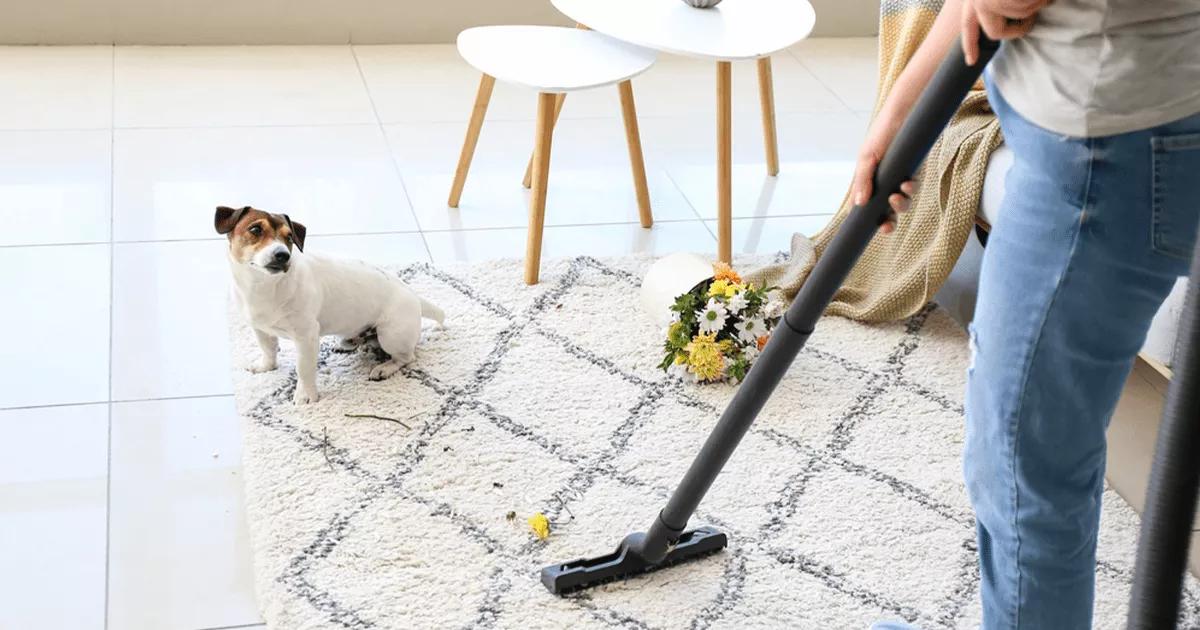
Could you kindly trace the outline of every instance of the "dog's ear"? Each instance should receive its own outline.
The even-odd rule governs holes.
[[[300,251],[303,252],[306,231],[306,227],[301,223],[291,220],[287,214],[282,215],[291,231],[291,237],[293,242]]]
[[[222,206],[218,206],[215,213],[214,224],[217,233],[222,234],[227,234],[233,231],[237,224],[245,213],[250,210],[249,206],[238,209]]]

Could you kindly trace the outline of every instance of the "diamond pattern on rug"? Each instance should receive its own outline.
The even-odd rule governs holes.
[[[963,442],[965,438],[965,428],[961,409],[948,409],[937,401],[902,387],[893,387],[879,395],[876,412],[858,427],[843,453],[845,459],[864,470],[887,471],[887,475],[946,506],[961,506],[967,503],[966,491],[961,479]],[[969,513],[963,513],[963,519],[969,519]]]
[[[716,483],[705,498],[705,510],[719,515],[726,527],[737,533],[751,534],[769,518],[768,504],[763,498],[780,496],[786,492],[789,474],[804,457],[795,451],[760,434],[748,434],[724,468],[722,475],[740,481],[732,484]],[[628,448],[612,462],[618,471],[662,489],[671,488],[680,480],[716,419],[714,414],[697,413],[697,409],[668,400],[655,409],[643,424],[630,438]]]
[[[322,549],[328,551],[303,574],[313,593],[347,611],[355,611],[356,624],[372,624],[379,627],[402,628],[462,627],[472,623],[477,613],[473,606],[464,606],[464,602],[478,602],[484,598],[494,569],[488,544],[474,536],[464,536],[462,529],[450,516],[411,499],[394,493],[382,493],[346,517],[345,527],[330,535]],[[420,606],[395,606],[379,605],[391,601],[420,601]],[[453,558],[454,571],[447,571],[445,565],[448,558]],[[357,611],[372,611],[370,618]],[[386,555],[379,555],[380,549],[387,549]]]
[[[811,480],[775,541],[780,546],[801,556],[820,560],[830,566],[833,573],[856,585],[869,585],[885,601],[894,602],[926,614],[937,609],[939,602],[954,593],[963,559],[958,551],[974,532],[962,523],[953,521],[893,492],[888,485],[881,483],[861,483],[859,476],[840,468],[831,468]],[[915,620],[926,628],[929,619]],[[906,579],[919,574],[919,580]]]
[[[656,370],[662,333],[638,311],[635,289],[649,259],[596,260],[584,257],[543,263],[543,284],[526,287],[517,261],[444,269],[418,263],[396,273],[448,313],[446,328],[427,328],[415,362],[386,382],[367,381],[373,353],[338,354],[330,341],[322,345],[318,404],[293,408],[295,354],[285,342],[280,370],[265,375],[236,372],[236,397],[244,419],[246,484],[258,590],[265,617],[272,628],[692,628],[862,627],[879,618],[906,618],[928,628],[968,627],[976,617],[977,581],[970,512],[960,487],[961,402],[966,340],[945,314],[931,308],[901,324],[866,326],[838,319],[825,319],[701,507],[692,524],[713,524],[731,533],[730,549],[706,559],[561,599],[547,594],[537,579],[543,565],[611,551],[625,534],[648,526],[735,389],[674,382]],[[1121,626],[1136,524],[1117,503],[1102,535],[1097,627]],[[232,335],[235,365],[245,365],[257,354],[251,333],[235,314]],[[554,523],[551,538],[541,542],[525,527],[524,516],[543,510]],[[1200,620],[1200,598],[1190,582],[1188,615]],[[411,430],[390,420],[344,417],[347,412],[403,420]]]
[[[496,368],[497,372],[480,390],[479,398],[507,416],[521,419],[531,431],[563,446],[566,451],[582,457],[595,457],[611,448],[610,438],[631,413],[631,408],[640,400],[642,389],[638,383],[624,379],[620,373],[609,370],[569,351],[556,342],[528,328],[512,340],[503,362]],[[541,365],[560,365],[563,369],[541,370]],[[529,413],[531,401],[536,401],[537,414]],[[564,392],[572,392],[572,396],[563,396]]]
[[[900,376],[900,384],[927,398],[938,402],[949,409],[956,410],[961,417],[966,385],[966,367],[969,363],[970,354],[968,345],[963,343],[961,329],[953,319],[947,317],[931,318],[917,334],[919,344],[905,360],[905,366]]]
[[[865,629],[876,621],[898,618],[897,613],[884,607],[864,602],[862,597],[832,588],[822,578],[797,570],[794,564],[780,562],[775,556],[754,550],[750,552],[745,567],[746,576],[755,576],[738,591],[738,601],[734,602],[725,616],[713,622],[711,628],[725,630],[741,630],[745,628],[850,628]],[[797,620],[803,620],[803,626],[797,624]]]
[[[551,501],[554,490],[568,482],[575,469],[572,465],[557,458],[531,453],[528,443],[510,439],[512,434],[492,423],[489,418],[475,411],[466,411],[458,421],[440,431],[432,440],[425,457],[405,478],[403,485],[407,490],[448,504],[457,514],[470,520],[502,544],[518,547],[528,540],[528,530],[514,527],[505,519],[509,510],[528,516],[542,510]],[[464,462],[470,462],[471,467],[488,471],[489,476],[463,475]]]

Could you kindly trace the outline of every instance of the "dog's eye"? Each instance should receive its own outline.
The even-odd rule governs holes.
[[[262,230],[261,226],[253,225],[248,230],[252,235],[257,236],[261,236],[263,230]]]

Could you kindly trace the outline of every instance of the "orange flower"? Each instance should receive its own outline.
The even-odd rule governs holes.
[[[728,263],[720,262],[713,263],[714,277],[715,280],[724,280],[731,283],[741,284],[743,281],[739,274],[736,273]]]
[[[769,335],[766,335],[758,337],[757,341],[757,345],[759,352],[763,349],[767,343],[769,339]]]

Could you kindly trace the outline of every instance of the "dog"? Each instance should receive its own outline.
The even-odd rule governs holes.
[[[391,358],[371,369],[370,380],[386,380],[414,358],[421,331],[422,317],[444,324],[444,311],[420,296],[393,274],[362,262],[339,260],[304,252],[306,227],[285,214],[273,214],[247,206],[240,208],[221,206],[216,209],[214,223],[217,233],[228,237],[228,255],[236,291],[262,351],[260,360],[248,368],[256,374],[277,369],[278,337],[290,339],[297,345],[297,384],[293,403],[300,405],[319,401],[316,380],[319,340],[324,335],[342,336],[344,348],[352,348],[372,337]]]

